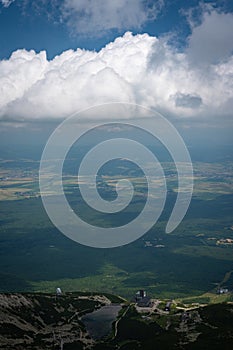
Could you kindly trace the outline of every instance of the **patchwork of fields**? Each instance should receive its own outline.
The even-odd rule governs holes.
[[[153,297],[178,298],[203,295],[207,292],[214,292],[227,273],[233,269],[233,244],[217,244],[220,240],[233,239],[233,179],[232,175],[233,163],[229,162],[219,163],[194,163],[194,192],[191,205],[184,220],[172,234],[165,234],[164,229],[176,197],[177,180],[174,169],[170,163],[164,163],[168,189],[168,194],[165,208],[158,223],[144,236],[132,244],[112,249],[95,249],[80,245],[63,236],[53,225],[48,218],[43,207],[39,193],[38,176],[38,162],[28,160],[14,161],[1,161],[0,220],[1,227],[0,256],[1,273],[0,274],[0,291],[37,291],[52,292],[58,285],[67,291],[79,290],[84,291],[110,292],[130,298],[137,289],[144,288]],[[94,214],[80,199],[76,176],[68,174],[64,174],[64,186],[67,197],[74,210],[84,217],[90,215],[93,222],[101,226],[107,226],[123,224],[135,216],[144,205],[146,188],[144,177],[132,169],[127,177],[134,183],[136,194],[131,206],[118,215]],[[114,197],[114,179],[111,174],[104,174],[99,181],[101,195],[109,200]],[[231,274],[229,278],[222,285],[233,290],[233,280]],[[125,176],[125,169],[121,167],[119,173],[120,178]],[[82,180],[88,187],[88,176]]]

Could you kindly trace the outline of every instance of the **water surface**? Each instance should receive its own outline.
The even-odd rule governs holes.
[[[97,310],[87,314],[82,317],[81,319],[85,326],[88,332],[93,339],[99,339],[107,335],[111,332],[112,328],[112,324],[115,320],[118,314],[121,309],[121,306],[117,304],[113,305],[110,305],[104,306]]]

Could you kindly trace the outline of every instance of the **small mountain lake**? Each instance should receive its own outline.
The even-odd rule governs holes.
[[[97,310],[87,314],[82,317],[81,320],[84,324],[88,332],[93,339],[99,339],[107,335],[111,332],[112,328],[112,324],[115,320],[118,314],[122,307],[118,304],[110,304],[112,305],[108,305],[104,306]]]

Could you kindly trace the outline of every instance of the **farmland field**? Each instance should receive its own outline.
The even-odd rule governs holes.
[[[176,197],[177,181],[174,168],[170,162],[163,163],[164,170],[167,175],[168,194],[165,208],[157,224],[145,235],[132,244],[112,249],[97,249],[84,246],[70,240],[61,234],[50,221],[43,207],[39,193],[38,176],[39,161],[30,160],[2,160],[0,174],[1,179],[0,206],[1,239],[0,244],[1,256],[0,291],[37,291],[52,292],[58,284],[62,289],[69,291],[79,290],[84,291],[110,292],[130,298],[138,288],[145,288],[152,297],[181,298],[192,296],[200,296],[208,292],[213,292],[223,279],[226,273],[232,270],[233,262],[233,244],[216,244],[220,239],[233,239],[233,180],[232,175],[233,163],[229,161],[220,163],[194,162],[194,190],[192,202],[184,220],[172,234],[165,234],[165,226]],[[118,215],[94,214],[80,198],[77,177],[67,171],[64,175],[64,186],[66,195],[73,209],[97,225],[107,227],[111,225],[123,224],[136,215],[144,205],[146,187],[144,175],[131,167],[127,177],[133,182],[136,194],[131,206]],[[114,177],[126,177],[125,169],[120,162],[117,166],[118,172],[113,175],[108,168],[99,180],[100,194],[107,199],[114,197]],[[224,285],[233,289],[231,275]],[[88,177],[81,179],[88,186]]]

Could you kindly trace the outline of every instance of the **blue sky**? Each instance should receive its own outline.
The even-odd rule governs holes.
[[[77,29],[75,33],[71,27],[68,19],[64,17],[62,7],[65,2],[60,0],[50,1],[37,0],[28,1],[18,0],[12,1],[2,0],[0,7],[0,59],[8,58],[14,50],[24,48],[28,50],[33,49],[36,51],[46,50],[47,54],[50,59],[63,51],[71,48],[75,49],[78,47],[92,50],[94,49],[99,50],[109,42],[114,40],[118,36],[129,30],[136,34],[145,32],[157,37],[166,33],[171,33],[176,34],[177,44],[184,45],[187,37],[190,33],[190,27],[185,12],[196,8],[196,16],[198,19],[198,8],[200,4],[200,0],[165,0],[163,5],[161,1],[160,9],[154,18],[146,20],[139,26],[136,24],[125,23],[124,27],[114,28],[96,34],[95,32],[86,34]],[[226,12],[233,11],[233,2],[229,0],[222,0],[218,1],[202,1],[202,3],[210,4]],[[79,22],[81,16],[74,16],[75,21]],[[157,1],[148,1],[149,5],[157,3]],[[51,3],[54,3],[54,9]]]
[[[122,102],[139,104],[154,109],[187,128],[194,124],[203,128],[232,128],[233,92],[233,43],[232,39],[233,25],[233,2],[229,0],[213,1],[185,0],[181,1],[175,0],[56,0],[0,0],[0,118],[2,125],[42,121],[61,120],[80,109],[107,102]]]

